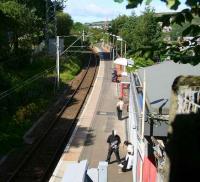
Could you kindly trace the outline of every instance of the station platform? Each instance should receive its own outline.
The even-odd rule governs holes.
[[[63,178],[65,170],[67,170],[67,166],[78,161],[87,160],[90,168],[97,168],[100,161],[106,161],[108,146],[107,142],[107,138],[111,133],[113,129],[117,130],[117,134],[121,137],[120,152],[120,156],[121,158],[125,157],[126,153],[126,147],[123,148],[123,142],[127,139],[126,128],[128,112],[123,112],[123,120],[117,120],[116,105],[119,95],[119,84],[111,81],[112,73],[114,66],[112,60],[104,59],[103,49],[98,49],[98,52],[101,53],[100,58],[100,63],[98,73],[92,90],[89,97],[86,102],[84,109],[80,117],[76,128],[71,138],[69,143],[66,147],[60,160],[58,164],[51,177],[50,182],[61,182]],[[108,165],[108,182],[132,182],[132,171],[125,172],[121,172],[121,169],[118,165],[114,154],[113,152],[111,160],[111,164]]]

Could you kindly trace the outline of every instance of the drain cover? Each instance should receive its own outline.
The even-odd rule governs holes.
[[[110,116],[114,116],[115,114],[115,112],[107,112],[101,111],[97,111],[97,115],[101,115]]]

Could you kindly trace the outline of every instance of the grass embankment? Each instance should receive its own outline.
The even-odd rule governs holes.
[[[55,82],[56,82],[55,66],[56,62],[54,58],[43,56],[38,56],[31,61],[24,61],[20,60],[20,62],[10,62],[0,63],[0,93],[4,92],[3,91],[18,87],[18,88],[14,90],[5,97],[0,99],[0,156],[5,154],[14,148],[19,147],[23,144],[22,138],[25,133],[37,120],[46,110],[49,105],[53,102],[58,94],[62,90],[56,90]],[[82,62],[79,60],[84,60],[84,55],[82,56],[72,56],[60,59],[60,88],[62,89],[66,88],[67,82],[72,79],[78,74],[82,66]],[[37,74],[43,72],[43,74]],[[35,78],[30,80],[29,78]],[[28,79],[28,81],[24,81]]]

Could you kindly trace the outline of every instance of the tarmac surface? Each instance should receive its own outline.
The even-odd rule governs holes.
[[[128,113],[125,110],[123,113],[124,120],[117,120],[116,105],[119,95],[119,84],[111,81],[112,73],[114,68],[113,61],[108,59],[108,54],[100,54],[101,59],[97,77],[92,91],[88,99],[84,109],[81,115],[76,129],[70,143],[67,147],[60,160],[50,180],[52,182],[59,182],[61,181],[68,164],[83,160],[87,160],[90,168],[97,168],[100,161],[105,161],[107,156],[108,145],[106,142],[108,137],[111,133],[113,129],[117,130],[117,134],[121,137],[120,154],[121,158],[125,157],[126,153],[126,148],[123,148],[123,141],[127,139],[126,132],[126,125]],[[111,164],[108,165],[108,182],[132,182],[132,171],[125,172],[121,172],[121,169],[118,165],[114,153],[113,152],[111,159]]]

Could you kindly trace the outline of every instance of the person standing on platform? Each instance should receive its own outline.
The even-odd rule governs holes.
[[[112,134],[108,136],[107,141],[108,145],[109,144],[108,148],[108,152],[106,161],[109,163],[110,163],[110,159],[113,152],[115,153],[116,158],[118,162],[119,165],[121,161],[120,159],[119,152],[119,145],[121,142],[121,138],[120,140],[119,134],[118,136],[116,130],[112,130]]]
[[[125,157],[125,159],[126,160],[122,161],[122,163],[118,165],[118,166],[122,168],[122,172],[125,172],[131,170],[133,165],[133,154],[130,152],[128,152]]]
[[[133,163],[134,148],[132,144],[128,141],[126,141],[128,140],[124,141],[124,145],[127,146],[127,153],[124,160],[120,163],[122,164],[117,165],[122,168],[122,172],[125,172],[132,169]]]
[[[130,143],[127,139],[125,142],[124,140],[124,144],[127,148],[127,153],[130,152],[132,154],[134,154],[134,147],[131,142]]]
[[[120,97],[118,102],[117,103],[116,108],[117,106],[117,112],[118,120],[122,120],[122,114],[124,103],[122,97]]]

